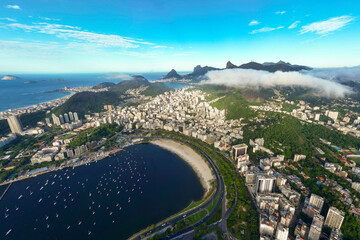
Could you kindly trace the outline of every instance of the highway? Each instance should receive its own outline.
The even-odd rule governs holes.
[[[184,143],[198,150],[203,157],[208,161],[215,175],[216,183],[216,191],[208,201],[204,204],[199,207],[188,212],[182,215],[168,221],[160,226],[156,227],[152,230],[144,232],[140,235],[134,239],[141,239],[141,236],[146,236],[146,235],[158,232],[182,220],[186,217],[188,217],[201,211],[213,203],[219,193],[220,193],[219,199],[216,203],[216,205],[211,212],[198,222],[179,231],[171,234],[165,237],[164,239],[177,239],[182,238],[189,234],[194,234],[194,228],[199,226],[208,221],[216,212],[219,206],[223,205],[225,194],[225,188],[223,179],[217,166],[214,162],[206,153],[196,146],[189,142],[181,140],[176,138],[162,137],[145,137],[145,139],[167,139],[179,141]],[[226,213],[219,222],[227,221],[223,217],[227,215]]]

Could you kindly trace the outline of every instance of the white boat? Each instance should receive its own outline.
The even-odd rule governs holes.
[[[21,195],[17,198],[20,199],[24,196],[22,195]]]
[[[10,235],[10,233],[12,230],[13,229],[9,229],[5,235],[6,237],[9,233]]]
[[[38,202],[40,203],[42,200],[42,198],[40,198]]]

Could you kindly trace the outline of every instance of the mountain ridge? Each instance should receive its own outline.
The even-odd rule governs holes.
[[[198,65],[194,67],[193,72],[187,74],[181,75],[178,74],[174,68],[167,74],[162,77],[161,80],[186,80],[192,82],[197,82],[201,81],[201,77],[205,75],[207,72],[216,70],[235,69],[248,69],[265,71],[272,72],[280,71],[285,72],[296,71],[307,70],[311,70],[312,68],[307,66],[299,65],[295,65],[280,60],[279,62],[268,62],[260,63],[252,61],[247,63],[242,64],[238,66],[234,64],[230,61],[227,62],[225,68],[217,68],[209,66],[204,66]]]

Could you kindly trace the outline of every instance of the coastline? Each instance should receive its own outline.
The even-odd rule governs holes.
[[[176,154],[191,166],[200,179],[202,185],[206,194],[210,190],[211,186],[211,182],[214,178],[213,174],[210,168],[204,159],[197,153],[193,149],[186,145],[172,140],[159,139],[157,140],[153,140],[149,142],[160,147]]]
[[[25,106],[21,107],[18,107],[10,109],[4,110],[0,110],[0,113],[3,113],[15,111],[23,111],[28,109],[35,108],[39,105],[46,104],[50,104],[57,101],[62,100],[69,98],[76,93],[74,92],[67,92],[70,93],[66,95],[61,97],[55,98],[51,100],[39,102],[40,103]]]

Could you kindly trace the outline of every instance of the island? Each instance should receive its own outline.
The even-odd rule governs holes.
[[[21,79],[19,77],[11,75],[7,75],[3,77],[2,76],[1,80],[16,80]]]

